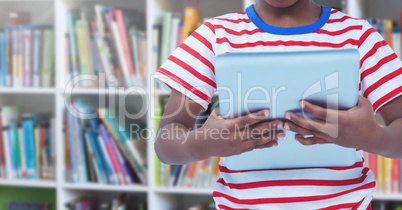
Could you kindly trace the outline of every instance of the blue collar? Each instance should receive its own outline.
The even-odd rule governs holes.
[[[320,17],[315,23],[308,25],[304,26],[290,27],[279,27],[270,25],[266,23],[259,17],[254,8],[254,5],[250,5],[246,10],[246,12],[250,20],[260,29],[268,33],[280,35],[294,35],[305,34],[314,32],[318,30],[324,26],[328,20],[331,14],[331,8],[329,7],[322,6],[322,13]]]

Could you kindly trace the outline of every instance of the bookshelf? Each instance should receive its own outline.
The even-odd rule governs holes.
[[[10,11],[31,11],[33,24],[55,24],[55,67],[54,71],[55,87],[46,88],[0,87],[0,105],[19,105],[24,111],[35,112],[51,112],[55,118],[56,160],[56,180],[52,181],[38,180],[14,180],[0,179],[0,198],[4,193],[3,189],[12,189],[18,192],[32,191],[44,192],[50,199],[50,203],[55,205],[54,209],[64,209],[65,203],[85,195],[93,195],[100,199],[110,200],[117,197],[121,193],[126,193],[147,204],[148,209],[154,210],[165,209],[186,209],[195,204],[211,202],[212,189],[156,186],[154,182],[155,178],[155,158],[153,149],[152,138],[147,139],[148,184],[144,185],[115,185],[84,183],[75,184],[66,182],[64,178],[63,157],[63,114],[66,101],[70,100],[74,101],[79,99],[96,107],[101,96],[106,98],[106,102],[113,97],[117,102],[119,97],[124,97],[124,104],[119,103],[117,107],[135,111],[140,109],[144,102],[149,108],[159,97],[168,97],[168,92],[151,92],[152,87],[151,74],[158,68],[153,59],[151,37],[154,23],[158,23],[165,11],[171,11],[182,12],[184,5],[188,4],[188,0],[138,0],[134,1],[126,0],[109,1],[105,0],[0,0],[0,25],[5,24]],[[143,87],[139,87],[126,96],[125,91],[111,92],[105,88],[85,88],[77,87],[66,90],[66,83],[65,66],[66,60],[64,40],[67,29],[67,10],[74,8],[84,8],[90,11],[95,4],[133,9],[144,13],[145,18],[142,22],[148,37],[147,45],[146,78],[147,82]],[[256,0],[201,0],[199,7],[203,18],[215,16],[234,11],[241,11]],[[360,5],[365,17],[399,18],[399,12],[392,5],[401,5],[400,0],[393,0],[389,3],[385,4],[375,0],[368,0],[365,5]],[[380,200],[393,200],[402,201],[402,194],[375,194],[374,198]],[[155,128],[151,111],[147,110],[146,114],[141,119],[149,129]],[[317,0],[319,3],[338,8],[342,7],[341,1]],[[395,16],[388,16],[396,12]],[[197,0],[192,0],[193,5]]]

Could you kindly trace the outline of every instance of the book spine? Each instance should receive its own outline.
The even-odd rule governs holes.
[[[119,163],[122,169],[122,171],[126,181],[127,181],[127,184],[131,184],[134,183],[134,179],[131,177],[129,169],[121,153],[118,148],[117,144],[112,140],[111,142],[116,155]]]
[[[116,48],[117,52],[117,56],[122,70],[126,87],[130,87],[133,85],[132,82],[132,76],[129,71],[127,62],[126,62],[123,48],[121,38],[119,35],[118,31],[118,27],[116,22],[113,17],[113,13],[110,13],[106,15],[108,22],[110,22],[111,31]]]
[[[99,145],[97,142],[97,138],[95,133],[92,131],[88,131],[87,134],[88,138],[90,142],[91,147],[94,154],[97,167],[99,171],[98,181],[99,179],[101,183],[110,183],[106,175],[107,173],[105,168],[106,166],[103,160],[102,155],[100,150]]]
[[[32,119],[27,119],[29,120],[24,120],[22,123],[22,127],[24,135],[25,151],[27,178],[32,179],[36,178],[36,167],[35,160],[36,160],[35,156],[34,135],[33,129],[34,125]]]
[[[140,72],[139,59],[139,54],[137,41],[138,37],[138,33],[140,33],[136,30],[133,30],[131,34],[131,41],[133,53],[133,59],[135,67],[136,73],[137,79],[138,77]]]
[[[69,48],[71,51],[70,58],[72,65],[73,73],[74,74],[70,76],[73,78],[79,75],[78,53],[77,44],[77,38],[75,28],[75,13],[74,15],[71,11],[68,15],[68,22],[69,42],[70,45]]]
[[[5,33],[1,32],[0,33],[0,86],[6,86],[7,71],[6,62],[6,37]]]
[[[109,155],[108,154],[107,150],[101,135],[98,135],[98,142],[102,156],[104,160],[106,166],[106,170],[108,174],[109,178],[111,184],[118,184],[119,182],[115,172],[113,168],[113,166]]]
[[[6,166],[6,174],[8,179],[12,179],[17,178],[16,175],[17,175],[16,170],[16,166],[12,152],[13,147],[12,142],[11,130],[9,126],[3,128],[2,135],[3,135],[4,147]]]
[[[79,156],[80,160],[79,170],[80,178],[80,182],[87,182],[88,180],[87,174],[86,171],[87,168],[85,150],[84,145],[83,126],[81,122],[76,118],[77,131],[78,137],[78,142],[79,150],[78,150],[80,154]]]
[[[11,72],[13,81],[12,82],[12,83],[14,87],[18,87],[19,86],[18,63],[18,50],[19,46],[18,39],[18,32],[17,27],[13,27],[11,28],[10,28],[12,35],[12,39],[11,37],[12,43],[12,56],[11,54],[12,60],[12,70]]]
[[[5,36],[6,44],[5,42],[6,48],[5,63],[6,67],[5,72],[6,70],[5,76],[6,74],[6,81],[5,86],[10,87],[12,86],[12,46],[12,30],[7,26],[4,27],[5,32]]]
[[[18,83],[18,87],[22,87],[23,85],[23,72],[24,64],[23,57],[24,59],[23,50],[24,48],[23,43],[24,45],[23,36],[23,26],[18,26],[17,32],[18,36],[17,36],[18,38],[17,43],[18,41],[17,55],[17,59],[18,67],[17,65]]]
[[[69,126],[69,132],[70,152],[71,164],[72,182],[74,183],[78,182],[77,165],[75,152],[77,151],[76,149],[74,131],[74,127],[75,129],[74,122],[74,117],[70,114],[68,114]]]
[[[40,85],[40,77],[41,71],[40,73],[41,65],[41,61],[42,59],[41,54],[42,38],[42,34],[41,30],[37,29],[36,28],[33,32],[33,73],[32,71],[33,77],[33,87],[39,87]]]
[[[113,10],[116,20],[118,27],[118,31],[120,35],[121,39],[121,42],[123,49],[124,58],[127,63],[128,72],[131,78],[135,76],[135,71],[133,63],[132,58],[130,47],[127,35],[128,35],[126,27],[126,24],[124,20],[124,15],[122,10],[117,9]]]
[[[23,70],[23,86],[26,87],[31,87],[32,85],[32,68],[31,70],[32,64],[32,29],[30,26],[26,26],[23,30]]]
[[[91,134],[87,133],[90,131],[86,131],[88,132],[85,132],[85,142],[87,147],[88,153],[89,161],[92,162],[93,167],[98,181],[101,183],[105,184],[106,183],[104,179],[102,179],[98,165],[96,161],[96,159],[90,140],[91,142],[89,135]]]
[[[26,150],[26,145],[24,137],[23,129],[20,124],[18,127],[18,135],[19,147],[20,145],[19,151],[21,163],[20,172],[20,177],[25,178],[27,178],[27,153],[25,152]]]
[[[391,177],[392,185],[391,193],[399,193],[400,191],[400,172],[400,160],[398,159],[392,159],[391,173]]]
[[[110,158],[111,162],[120,184],[126,184],[125,178],[124,178],[122,170],[119,163],[117,159],[117,155],[113,149],[113,148],[110,137],[107,132],[103,125],[100,125],[100,130],[104,144]]]

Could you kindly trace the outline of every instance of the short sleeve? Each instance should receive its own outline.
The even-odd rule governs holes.
[[[375,112],[385,104],[402,94],[402,64],[401,60],[377,31],[366,21],[365,21],[362,28],[362,34],[359,41],[360,64],[361,82],[361,94],[365,97],[369,99]]]
[[[210,21],[207,21],[194,31],[168,58],[161,66],[154,75],[155,78],[168,86],[180,92],[199,104],[205,109],[207,108],[216,90],[215,75],[213,63],[215,55],[214,50],[214,46],[216,42],[214,27]]]

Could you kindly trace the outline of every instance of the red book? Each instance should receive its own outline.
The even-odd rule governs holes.
[[[133,65],[131,50],[130,49],[130,45],[131,47],[128,37],[128,35],[125,22],[124,19],[124,15],[122,10],[118,9],[113,9],[113,13],[115,17],[118,27],[119,32],[119,36],[120,36],[124,52],[126,62],[127,62],[128,71],[131,77],[135,75],[134,63]]]
[[[391,176],[391,183],[392,181],[391,192],[394,193],[399,193],[400,191],[400,175],[401,177],[400,170],[400,160],[398,159],[392,159]]]

